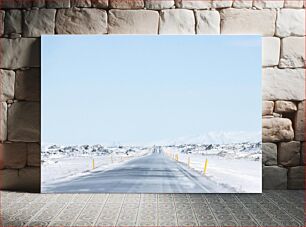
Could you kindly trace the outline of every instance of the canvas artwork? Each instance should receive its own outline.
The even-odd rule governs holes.
[[[261,105],[261,37],[253,35],[243,36],[174,36],[111,35],[107,36],[93,35],[44,35],[42,39],[42,94],[41,191],[46,193],[59,192],[84,193],[91,192],[114,193],[262,193]]]

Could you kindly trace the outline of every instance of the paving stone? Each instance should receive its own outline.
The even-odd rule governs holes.
[[[158,12],[150,10],[109,10],[109,20],[108,24],[109,28],[109,33],[112,34],[157,34],[158,32],[159,15]]]
[[[294,122],[295,136],[295,140],[300,141],[305,141],[305,101],[298,103],[298,110],[295,116]]]
[[[5,34],[18,33],[22,33],[22,11],[20,10],[11,9],[13,10],[8,10],[5,15],[4,26],[4,32]]]
[[[16,72],[15,93],[15,99],[20,100],[35,101],[39,101],[40,99],[40,91],[41,81],[40,68],[30,68],[32,69],[22,70],[17,70]]]
[[[276,36],[282,37],[295,36],[304,36],[305,34],[305,10],[303,9],[282,9],[277,13],[276,28]]]
[[[288,189],[304,189],[304,177],[305,179],[304,170],[304,166],[300,166],[296,167],[293,167],[289,168],[288,175]]]
[[[40,167],[41,165],[41,149],[40,144],[36,143],[27,143],[27,152],[28,150],[27,157],[27,166],[36,167]]]
[[[272,101],[262,101],[262,116],[268,115],[272,115],[273,114],[274,106],[274,102]]]
[[[290,113],[295,112],[297,111],[297,107],[295,103],[290,101],[287,101],[279,100],[275,102],[275,112],[280,113]]]
[[[198,10],[195,11],[196,21],[196,33],[199,34],[220,34],[220,15],[218,11]]]
[[[168,1],[162,0],[145,0],[145,7],[146,9],[159,10],[173,8],[175,4],[174,0],[166,0]]]
[[[277,145],[273,143],[263,143],[262,146],[262,156],[263,164],[267,166],[276,166],[277,164]]]
[[[92,6],[96,8],[104,8],[102,9],[108,8],[108,0],[91,0]]]
[[[289,141],[293,140],[294,136],[294,132],[292,127],[292,123],[290,119],[282,118],[271,118],[265,119],[265,117],[262,121],[262,138],[263,142],[274,142],[285,141]]]
[[[175,0],[175,4],[177,8],[194,9],[208,9],[212,7],[212,2],[208,0],[196,0],[198,1],[190,0]]]
[[[1,161],[0,165],[0,169],[6,168],[13,169],[20,169],[25,167],[26,166],[27,154],[27,145],[24,143],[3,143],[5,144],[0,143],[0,157]]]
[[[268,0],[254,0],[253,2],[253,6],[257,8],[257,9],[272,8],[283,8],[284,4],[284,0],[272,0],[274,1]]]
[[[259,10],[245,9],[239,9],[232,8],[228,9],[224,9],[220,11],[221,21],[221,34],[259,34],[265,36],[273,36],[275,31],[276,11],[268,9]]]
[[[0,142],[2,142],[6,140],[7,138],[7,103],[5,102],[1,102],[0,109]]]
[[[268,68],[263,69],[262,90],[262,95],[264,100],[291,100],[296,101],[305,99],[305,86],[304,79],[305,75],[303,69],[286,69]]]
[[[233,7],[236,8],[252,8],[253,4],[253,1],[247,0],[234,0],[233,3]]]
[[[278,164],[286,167],[293,166],[298,166],[300,163],[300,142],[296,141],[292,141],[290,142],[282,142],[279,144],[278,155]]]
[[[2,57],[2,61],[0,61],[0,67],[2,68],[6,68],[15,69],[27,67],[39,67],[40,65],[40,41],[39,39],[31,38],[22,38],[12,39],[0,38],[0,46],[2,46],[2,48],[6,50],[3,54]]]
[[[288,37],[282,39],[282,47],[280,63],[280,67],[283,68],[291,68],[304,67],[305,65],[305,38],[303,37]]]
[[[264,166],[263,169],[263,189],[287,189],[287,169],[281,167],[275,166]]]
[[[40,142],[40,103],[32,102],[17,102],[12,104],[12,105],[8,110],[8,141],[25,142]]]
[[[109,4],[110,8],[121,9],[139,9],[144,8],[144,0],[132,0],[134,1],[128,0],[109,0]]]
[[[280,43],[280,39],[276,37],[262,37],[262,65],[265,66],[275,66],[279,64],[280,52],[280,47],[281,47]]]
[[[91,0],[70,0],[71,7],[91,7]]]
[[[70,9],[62,9],[58,10],[56,18],[56,33],[59,34],[102,34],[107,33],[107,14],[104,10],[98,9],[94,9],[84,8],[80,9],[76,8],[72,8]]]
[[[45,0],[46,2],[47,9],[48,8],[58,9],[63,8],[69,8],[70,6],[70,0],[59,0],[61,1],[55,0]]]
[[[174,10],[168,9],[164,10],[162,10],[160,14],[161,14],[159,32],[161,34],[195,34],[195,20],[193,11],[185,9],[176,9]]]
[[[32,10],[26,11],[24,13],[23,37],[38,37],[44,34],[54,34],[55,24],[55,18],[56,10],[54,9],[36,9]]]
[[[1,87],[0,94],[0,101],[4,101],[11,100],[14,98],[14,90],[15,76],[15,72],[11,70],[4,70],[0,69],[0,89]]]
[[[303,8],[303,0],[284,0],[284,7],[287,8]]]

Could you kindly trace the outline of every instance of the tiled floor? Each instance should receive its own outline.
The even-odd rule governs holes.
[[[6,192],[1,192],[1,204],[3,223],[6,226],[97,226],[197,226],[304,226],[304,191],[266,191],[262,194],[33,194]]]

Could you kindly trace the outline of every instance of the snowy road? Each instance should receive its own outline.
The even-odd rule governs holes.
[[[43,190],[45,192],[100,192],[109,193],[113,192],[122,193],[206,193],[219,191],[226,192],[231,192],[233,191],[217,184],[206,177],[171,159],[157,147],[152,153],[144,157],[136,158],[112,169],[103,171],[96,171],[84,176],[65,182],[59,183],[55,185],[51,185]]]

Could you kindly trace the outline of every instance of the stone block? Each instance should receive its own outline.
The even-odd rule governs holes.
[[[144,8],[144,0],[113,0],[109,0],[109,4],[110,8],[121,9],[139,9]]]
[[[27,158],[27,166],[40,167],[41,165],[41,149],[40,144],[36,143],[28,143],[27,146],[28,153]]]
[[[16,69],[28,67],[40,67],[40,40],[35,38],[22,38],[12,39],[0,38],[0,46],[5,50],[2,55],[2,58],[0,62],[0,67],[5,68]]]
[[[276,23],[276,33],[275,31],[276,36],[282,37],[295,36],[304,36],[305,34],[305,10],[303,9],[281,9],[278,13]]]
[[[297,101],[305,99],[305,74],[303,69],[288,69],[268,68],[263,69],[262,88],[262,95],[264,100],[288,100]]]
[[[201,10],[197,10],[195,11],[196,21],[196,33],[199,34],[220,34],[220,15],[218,11]]]
[[[269,115],[273,115],[274,106],[274,102],[272,101],[263,101],[262,104],[262,116]]]
[[[38,37],[44,34],[54,34],[55,24],[55,18],[56,10],[54,9],[36,9],[32,10],[26,11],[24,13],[23,37]]]
[[[40,103],[34,102],[17,102],[12,104],[12,105],[8,110],[8,140],[18,142],[40,142]]]
[[[293,167],[289,168],[288,175],[288,189],[299,190],[305,189],[304,185],[305,173],[304,166],[299,166],[297,167]]]
[[[280,113],[291,113],[297,111],[297,107],[295,103],[290,101],[284,101],[280,100],[275,102],[275,112]]]
[[[160,14],[161,14],[159,32],[161,34],[195,34],[195,21],[194,14],[192,10],[182,9],[165,9],[167,10],[162,10]]]
[[[0,35],[2,36],[4,33],[4,25],[5,15],[5,11],[1,10],[0,11]]]
[[[18,33],[18,34],[22,33],[22,12],[21,10],[11,9],[13,10],[8,10],[6,13],[4,23],[4,33],[7,34]]]
[[[305,155],[306,150],[305,149],[306,143],[304,142],[300,143],[302,144],[301,147],[301,160],[300,161],[301,165],[305,166],[306,164],[306,155],[305,157],[306,153]]]
[[[70,0],[71,7],[78,7],[82,8],[91,7],[91,0]]]
[[[266,36],[274,36],[275,31],[276,11],[269,9],[258,10],[248,9],[239,9],[232,8],[228,9],[224,9],[220,11],[221,19],[221,34],[254,34]]]
[[[303,0],[284,0],[284,7],[287,8],[303,8]]]
[[[162,0],[145,0],[145,7],[146,9],[159,10],[173,8],[175,3],[174,0],[166,0],[168,1]]]
[[[28,0],[1,0],[0,7],[0,8],[5,9],[14,9],[31,8],[32,6],[32,1]]]
[[[14,100],[14,90],[15,76],[15,72],[11,70],[4,70],[0,69],[0,101]]]
[[[65,8],[70,8],[70,0],[45,0],[46,2],[47,9],[48,8],[58,9]]]
[[[236,8],[252,8],[253,4],[252,0],[234,0],[233,3],[233,7]]]
[[[290,142],[282,142],[279,144],[278,153],[278,164],[287,167],[294,166],[298,166],[300,163],[300,142],[296,141],[292,141]]]
[[[298,110],[295,116],[294,122],[295,136],[295,140],[300,141],[305,141],[305,101],[298,103]]]
[[[158,34],[159,14],[157,11],[147,10],[109,10],[109,20],[108,24],[109,28],[109,33],[112,34]]]
[[[5,102],[1,102],[0,109],[0,142],[2,142],[6,140],[7,140],[7,103]]]
[[[262,136],[263,142],[272,142],[289,141],[293,140],[294,136],[294,132],[292,127],[292,123],[290,119],[282,118],[265,118],[263,119],[262,120]]]
[[[10,169],[8,169],[0,170],[0,180],[1,178],[0,188],[3,190],[10,190],[26,192],[40,192],[40,168],[34,167],[29,167],[18,170]]]
[[[30,68],[32,69],[22,70],[17,70],[16,72],[15,93],[15,99],[19,100],[34,101],[38,101],[40,100],[40,96],[41,82],[40,68]]]
[[[267,166],[276,166],[277,164],[277,145],[273,143],[263,143],[262,146],[262,156],[263,164]]]
[[[280,43],[280,39],[276,37],[262,37],[262,65],[265,66],[275,66],[279,64],[280,52],[280,47],[281,49]]]
[[[282,46],[281,57],[279,66],[282,68],[293,68],[304,67],[305,65],[305,38],[303,37],[288,37],[282,39]]]
[[[209,0],[196,0],[198,1],[192,0],[175,0],[175,4],[177,8],[194,9],[208,9],[212,7],[212,2]]]
[[[264,167],[263,168],[263,189],[272,189],[274,190],[279,189],[283,189],[281,190],[287,189],[287,169],[285,168],[280,167],[276,166],[266,166]]]
[[[0,143],[0,169],[6,168],[13,169],[20,169],[25,167],[26,166],[27,158],[27,147],[26,143],[3,143],[5,144]]]
[[[92,6],[96,8],[104,8],[102,9],[108,8],[108,0],[91,0]]]
[[[233,2],[232,0],[212,0],[212,8],[228,8],[232,6]]]
[[[273,1],[269,0],[254,0],[253,2],[253,6],[257,8],[257,9],[272,8],[283,8],[284,4],[284,0],[271,0]]]
[[[33,0],[32,3],[32,7],[35,8],[42,8],[46,7],[46,3],[45,0]]]
[[[76,8],[72,8],[70,9],[62,9],[58,10],[56,18],[56,33],[59,34],[102,34],[107,33],[107,15],[106,11],[99,9],[94,9],[84,8],[80,9]]]

